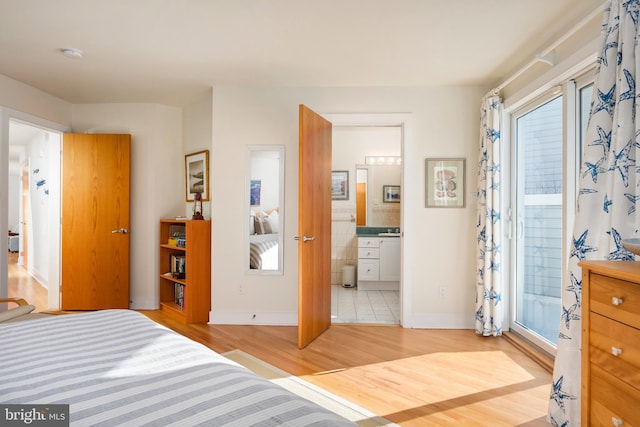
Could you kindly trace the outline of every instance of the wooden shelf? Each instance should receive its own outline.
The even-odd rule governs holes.
[[[185,323],[208,323],[211,298],[211,273],[210,269],[211,253],[211,220],[160,220],[159,248],[159,295],[160,309],[167,312],[170,317]],[[171,255],[180,255],[185,257],[185,278],[178,279],[166,274],[171,272]],[[185,234],[186,247],[179,247],[167,243],[172,232],[179,228]],[[182,285],[182,306],[176,302],[176,284]]]

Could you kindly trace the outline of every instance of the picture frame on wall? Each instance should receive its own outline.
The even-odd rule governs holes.
[[[349,200],[349,171],[332,171],[332,182],[331,186],[332,194],[332,200]]]
[[[425,207],[430,208],[465,208],[465,158],[427,158],[425,161]]]
[[[250,203],[251,207],[260,206],[261,186],[261,180],[251,180],[250,183]]]
[[[400,203],[401,194],[399,185],[383,185],[383,203]]]
[[[209,150],[203,150],[185,155],[185,165],[186,201],[188,202],[195,201],[195,193],[201,193],[202,201],[208,201],[210,197],[209,192]]]

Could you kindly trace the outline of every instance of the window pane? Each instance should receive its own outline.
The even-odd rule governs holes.
[[[516,236],[517,259],[516,308],[515,318],[517,323],[533,332],[555,345],[558,336],[561,307],[562,255],[562,200],[563,178],[562,133],[563,135],[562,97],[557,97],[516,120],[516,141],[518,157],[517,170],[517,206],[518,228]]]

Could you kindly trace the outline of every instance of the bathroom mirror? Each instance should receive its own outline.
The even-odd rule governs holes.
[[[356,165],[356,212],[357,226],[380,227],[400,227],[400,206],[399,199],[391,202],[385,196],[385,188],[391,187],[400,189],[402,170],[400,165],[396,164],[392,165],[382,164],[368,164],[366,165]]]
[[[283,267],[284,181],[284,158],[285,150],[283,146],[248,145],[246,155],[246,180],[245,184],[246,222],[246,267],[249,274],[282,274]]]

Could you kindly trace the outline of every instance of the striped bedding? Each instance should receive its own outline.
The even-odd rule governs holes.
[[[250,236],[250,269],[276,270],[279,268],[278,261],[278,233],[273,233],[274,234],[256,235]]]
[[[200,344],[186,338],[150,320],[140,313],[126,310],[106,310],[89,313],[55,316],[16,323],[0,324],[0,404],[70,404],[71,426],[199,426],[263,426],[276,425],[305,426],[346,426],[352,423],[258,376]]]

